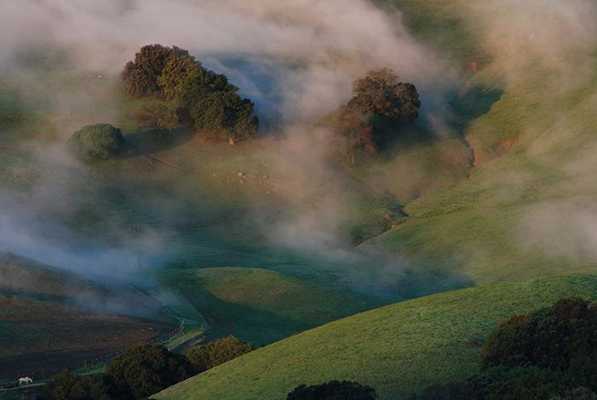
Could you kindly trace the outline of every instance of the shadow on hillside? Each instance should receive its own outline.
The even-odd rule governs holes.
[[[349,284],[358,291],[380,298],[389,303],[421,297],[443,292],[462,289],[474,286],[474,281],[466,275],[458,271],[459,263],[444,260],[440,263],[431,260],[427,261],[413,262],[402,259],[394,253],[387,253],[374,243],[365,243],[356,249],[355,261],[354,265],[346,266],[345,270],[346,276],[350,278]]]
[[[490,111],[493,105],[501,99],[503,95],[503,91],[496,88],[489,88],[478,86],[473,86],[467,90],[450,94],[447,99],[447,104],[449,113],[448,118],[448,123],[451,128],[460,134],[464,135],[473,121]]]
[[[257,308],[244,304],[228,302],[218,298],[205,290],[195,287],[182,290],[183,295],[205,319],[209,325],[207,336],[208,340],[231,335],[235,336],[242,340],[258,346],[266,345],[327,322],[323,317],[321,321],[310,321],[293,319],[283,314]],[[338,315],[339,319],[344,315]]]
[[[383,156],[390,158],[398,152],[416,145],[427,144],[446,138],[446,135],[464,140],[467,130],[474,121],[490,111],[493,105],[500,100],[503,94],[503,90],[478,86],[474,86],[467,89],[449,92],[440,99],[426,103],[423,98],[423,110],[416,123],[412,124],[392,125],[381,126],[384,132],[382,142],[380,147],[384,149]]]
[[[190,141],[193,136],[193,131],[189,129],[184,128],[168,129],[153,128],[149,129],[143,129],[126,135],[125,137],[129,147],[122,157],[127,158],[152,154],[158,152],[168,150],[182,145]]]

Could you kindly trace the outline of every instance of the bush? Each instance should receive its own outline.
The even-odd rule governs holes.
[[[589,384],[593,389],[597,389],[597,307],[589,302],[581,299],[563,299],[553,306],[527,316],[517,316],[499,326],[495,333],[489,338],[482,350],[482,360],[485,368],[496,366],[534,366],[559,371],[569,371],[574,374],[580,384]]]
[[[254,112],[254,105],[250,100],[241,98],[238,94],[238,88],[229,83],[225,75],[215,73],[206,69],[186,51],[175,47],[169,48],[158,45],[144,46],[136,56],[135,61],[127,64],[122,75],[126,91],[130,95],[136,97],[146,97],[151,96],[160,100],[159,106],[151,108],[146,107],[138,114],[143,120],[146,126],[165,128],[172,128],[176,126],[187,126],[210,133],[213,138],[236,141],[246,139],[256,134],[258,129],[258,120]],[[148,116],[155,113],[154,119]]]
[[[193,375],[193,368],[184,356],[170,352],[162,346],[146,345],[131,350],[121,356],[116,358],[109,364],[106,373],[112,381],[115,393],[119,398],[130,399],[143,399],[181,381],[186,379]]]
[[[500,325],[485,343],[481,353],[483,372],[465,381],[432,387],[416,398],[424,400],[443,400],[460,399],[487,400],[510,399],[514,400],[539,399],[594,399],[597,386],[597,306],[580,298],[562,299],[553,306],[528,315],[516,316]]]
[[[77,156],[84,159],[88,159],[107,160],[121,153],[125,148],[126,142],[120,130],[108,124],[87,125],[76,132],[75,132],[69,140],[68,144],[71,150]]]
[[[371,387],[360,385],[359,383],[347,381],[332,381],[324,384],[311,386],[301,385],[288,394],[287,400],[375,400],[377,397],[375,390]]]
[[[572,384],[568,377],[557,372],[535,368],[495,368],[470,378],[466,381],[444,385],[438,385],[428,388],[421,395],[413,397],[418,400],[544,400],[563,395],[569,392],[568,388]]]
[[[193,347],[187,352],[186,356],[194,368],[196,373],[201,373],[212,368],[253,350],[252,346],[232,336],[228,336],[211,342],[207,344]]]
[[[45,387],[41,396],[41,400],[110,400],[114,399],[111,394],[110,383],[109,379],[104,375],[86,376],[79,376],[67,371],[55,376],[49,384]]]

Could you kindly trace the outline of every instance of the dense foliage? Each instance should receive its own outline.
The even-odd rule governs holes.
[[[113,360],[107,369],[106,374],[113,380],[114,391],[119,398],[142,399],[165,388],[181,381],[193,375],[192,366],[184,356],[170,352],[164,347],[151,345],[147,345],[136,348]]]
[[[125,85],[125,90],[130,96],[137,97],[155,95],[160,93],[161,89],[158,83],[159,78],[163,70],[171,59],[189,57],[189,53],[185,50],[180,49],[175,46],[171,48],[156,44],[142,47],[139,52],[135,55],[135,60],[127,63],[122,74],[122,78]]]
[[[79,376],[67,371],[54,377],[45,389],[42,400],[120,400],[143,399],[183,380],[241,355],[252,350],[251,346],[231,336],[192,348],[188,353],[188,358],[184,355],[173,353],[161,346],[151,345],[146,345],[134,348],[114,359],[108,364],[105,374],[90,376]]]
[[[68,144],[71,150],[77,157],[88,160],[106,160],[118,155],[126,148],[126,142],[120,130],[108,124],[96,124],[86,126],[75,132],[69,140]]]
[[[513,400],[552,399],[595,399],[597,390],[597,307],[584,299],[573,298],[561,300],[553,306],[528,315],[515,316],[499,326],[487,341],[482,350],[483,372],[465,381],[432,387],[426,390],[418,399],[429,400],[450,400],[459,399],[488,400],[509,399]]]
[[[196,373],[200,373],[221,364],[231,360],[241,355],[253,350],[252,346],[232,336],[228,336],[211,342],[206,344],[193,347],[187,352],[187,358],[193,366]]]
[[[413,84],[400,82],[397,74],[388,68],[369,72],[366,76],[354,82],[353,91],[353,96],[349,102],[341,108],[337,114],[336,127],[346,141],[346,151],[353,160],[360,154],[375,154],[389,141],[398,136],[402,124],[414,122],[418,117],[421,104],[417,89]]]
[[[553,371],[535,368],[494,368],[472,377],[466,381],[434,386],[427,389],[419,396],[414,397],[419,400],[547,400],[561,396],[566,396],[574,385],[569,377]]]
[[[230,84],[226,76],[207,69],[186,51],[175,47],[170,48],[159,45],[150,45],[142,48],[133,61],[127,63],[121,77],[126,91],[131,97],[151,99],[135,114],[144,127],[161,128],[173,128],[179,126],[189,126],[219,139],[240,140],[256,135],[258,127],[258,121],[254,111],[254,105],[250,100],[239,97],[237,86]]]
[[[111,389],[111,383],[109,378],[103,375],[89,376],[79,376],[67,371],[57,375],[53,379],[45,388],[44,392],[41,396],[41,400],[107,400],[116,399],[112,396]]]
[[[579,299],[563,299],[552,307],[527,316],[518,316],[501,325],[488,340],[482,351],[484,367],[501,366],[535,366],[555,370],[574,370],[578,374],[586,374],[586,379],[595,378],[595,384],[597,389],[597,307],[589,302]]]
[[[371,387],[365,386],[355,382],[345,381],[332,381],[323,384],[310,386],[302,385],[296,388],[287,395],[287,400],[374,400],[377,398],[375,390]]]

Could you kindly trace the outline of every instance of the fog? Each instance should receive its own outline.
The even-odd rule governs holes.
[[[35,125],[18,144],[38,165],[33,188],[28,192],[6,189],[0,192],[0,250],[13,252],[71,270],[92,275],[103,274],[120,280],[168,262],[183,233],[178,228],[189,222],[201,224],[201,210],[190,211],[184,194],[204,189],[190,185],[146,198],[156,222],[131,234],[128,221],[121,222],[117,212],[107,217],[107,231],[83,234],[71,224],[74,212],[88,207],[93,190],[81,198],[81,188],[89,189],[99,180],[60,148],[65,139],[82,124],[100,122],[117,123],[120,111],[115,89],[120,71],[142,45],[157,43],[185,48],[207,67],[228,76],[244,95],[254,100],[266,130],[280,138],[263,151],[275,154],[269,168],[276,172],[277,194],[285,208],[275,219],[257,209],[244,210],[239,225],[253,225],[267,245],[309,258],[312,268],[330,269],[353,287],[373,292],[408,286],[409,261],[399,255],[355,250],[346,241],[344,229],[356,200],[350,191],[356,184],[353,178],[327,162],[326,155],[335,146],[326,129],[314,129],[312,124],[348,100],[353,80],[373,68],[390,67],[397,71],[402,80],[416,83],[424,102],[422,119],[438,137],[446,133],[449,113],[442,104],[447,92],[463,89],[462,65],[449,65],[438,51],[414,38],[405,27],[400,12],[379,9],[366,0],[262,0],[249,2],[241,0],[79,0],[26,0],[0,3],[0,71],[16,80],[16,86],[27,105],[50,116],[51,130]],[[588,85],[593,76],[592,53],[597,41],[595,4],[592,0],[506,2],[497,0],[484,2],[461,2],[471,24],[466,28],[480,36],[480,45],[489,53],[484,72],[508,90],[538,79],[527,71],[543,71],[548,78],[541,85],[560,97]],[[561,146],[561,133],[575,129],[568,117],[575,110],[561,109],[561,115],[522,127],[521,137],[528,139],[527,155],[551,163],[548,152]],[[543,217],[543,203],[515,231],[531,232],[531,242],[549,248],[554,223]],[[466,280],[456,275],[419,281],[420,294],[439,289],[438,279],[445,285],[461,286]],[[26,55],[50,52],[59,61],[48,74]],[[590,163],[577,162],[578,169],[565,164],[561,169],[578,180],[588,172]],[[229,260],[246,259],[242,250],[230,248],[230,252],[240,252]],[[245,261],[260,267],[266,256]],[[86,84],[79,86],[68,80],[72,75]],[[369,190],[368,182],[357,182],[361,190]],[[202,235],[214,234],[207,223]],[[219,248],[216,254],[230,244],[222,241]],[[156,178],[156,187],[164,183]],[[232,217],[224,222],[234,224]]]

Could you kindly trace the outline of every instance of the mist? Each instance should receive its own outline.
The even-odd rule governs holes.
[[[397,71],[401,80],[415,83],[423,97],[422,119],[438,137],[445,134],[449,113],[442,104],[448,91],[466,90],[461,65],[449,65],[440,53],[416,39],[407,31],[400,11],[381,10],[367,0],[307,0],[246,2],[242,0],[175,0],[165,3],[159,0],[110,0],[106,1],[26,0],[0,3],[0,69],[19,77],[21,93],[29,104],[43,103],[43,109],[61,123],[51,136],[42,129],[32,132],[29,142],[58,145],[83,124],[101,122],[118,123],[120,110],[115,95],[119,72],[141,46],[154,43],[185,48],[209,69],[226,74],[241,93],[255,101],[266,130],[281,139],[263,146],[273,160],[268,167],[275,172],[276,195],[285,210],[274,218],[250,209],[240,218],[249,218],[269,244],[302,254],[317,255],[315,264],[330,264],[341,279],[372,291],[402,279],[411,266],[408,260],[395,254],[363,254],[346,244],[345,231],[358,195],[350,192],[355,185],[354,178],[325,161],[334,144],[329,131],[313,128],[313,123],[350,99],[353,80],[373,69],[387,66]],[[5,249],[82,273],[96,274],[98,270],[116,276],[139,275],[139,270],[168,262],[173,242],[180,239],[176,224],[160,225],[168,219],[185,220],[190,209],[177,205],[189,199],[153,196],[157,226],[145,227],[131,238],[127,223],[115,222],[108,228],[113,242],[81,237],[59,218],[38,222],[45,215],[66,215],[86,205],[77,205],[77,190],[95,177],[86,175],[85,168],[58,150],[53,160],[44,162],[65,172],[57,185],[54,173],[37,177],[33,196],[23,205],[12,192],[0,193],[5,216],[0,221],[0,245]],[[536,79],[527,72],[536,64],[549,75],[544,86],[562,96],[592,80],[591,53],[596,44],[595,5],[591,0],[555,1],[534,0],[523,3],[497,1],[468,3],[464,8],[473,17],[470,29],[478,35],[489,55],[485,73],[496,77],[506,90]],[[529,139],[528,155],[542,157],[561,142],[546,140],[569,127],[565,110],[559,117],[524,126],[522,136]],[[26,52],[54,48],[64,70],[47,75],[25,59]],[[86,85],[61,85],[73,74]],[[367,190],[374,191],[368,182],[356,182]],[[188,186],[176,192],[177,196],[192,191]],[[322,199],[316,205],[308,200],[314,198]]]

